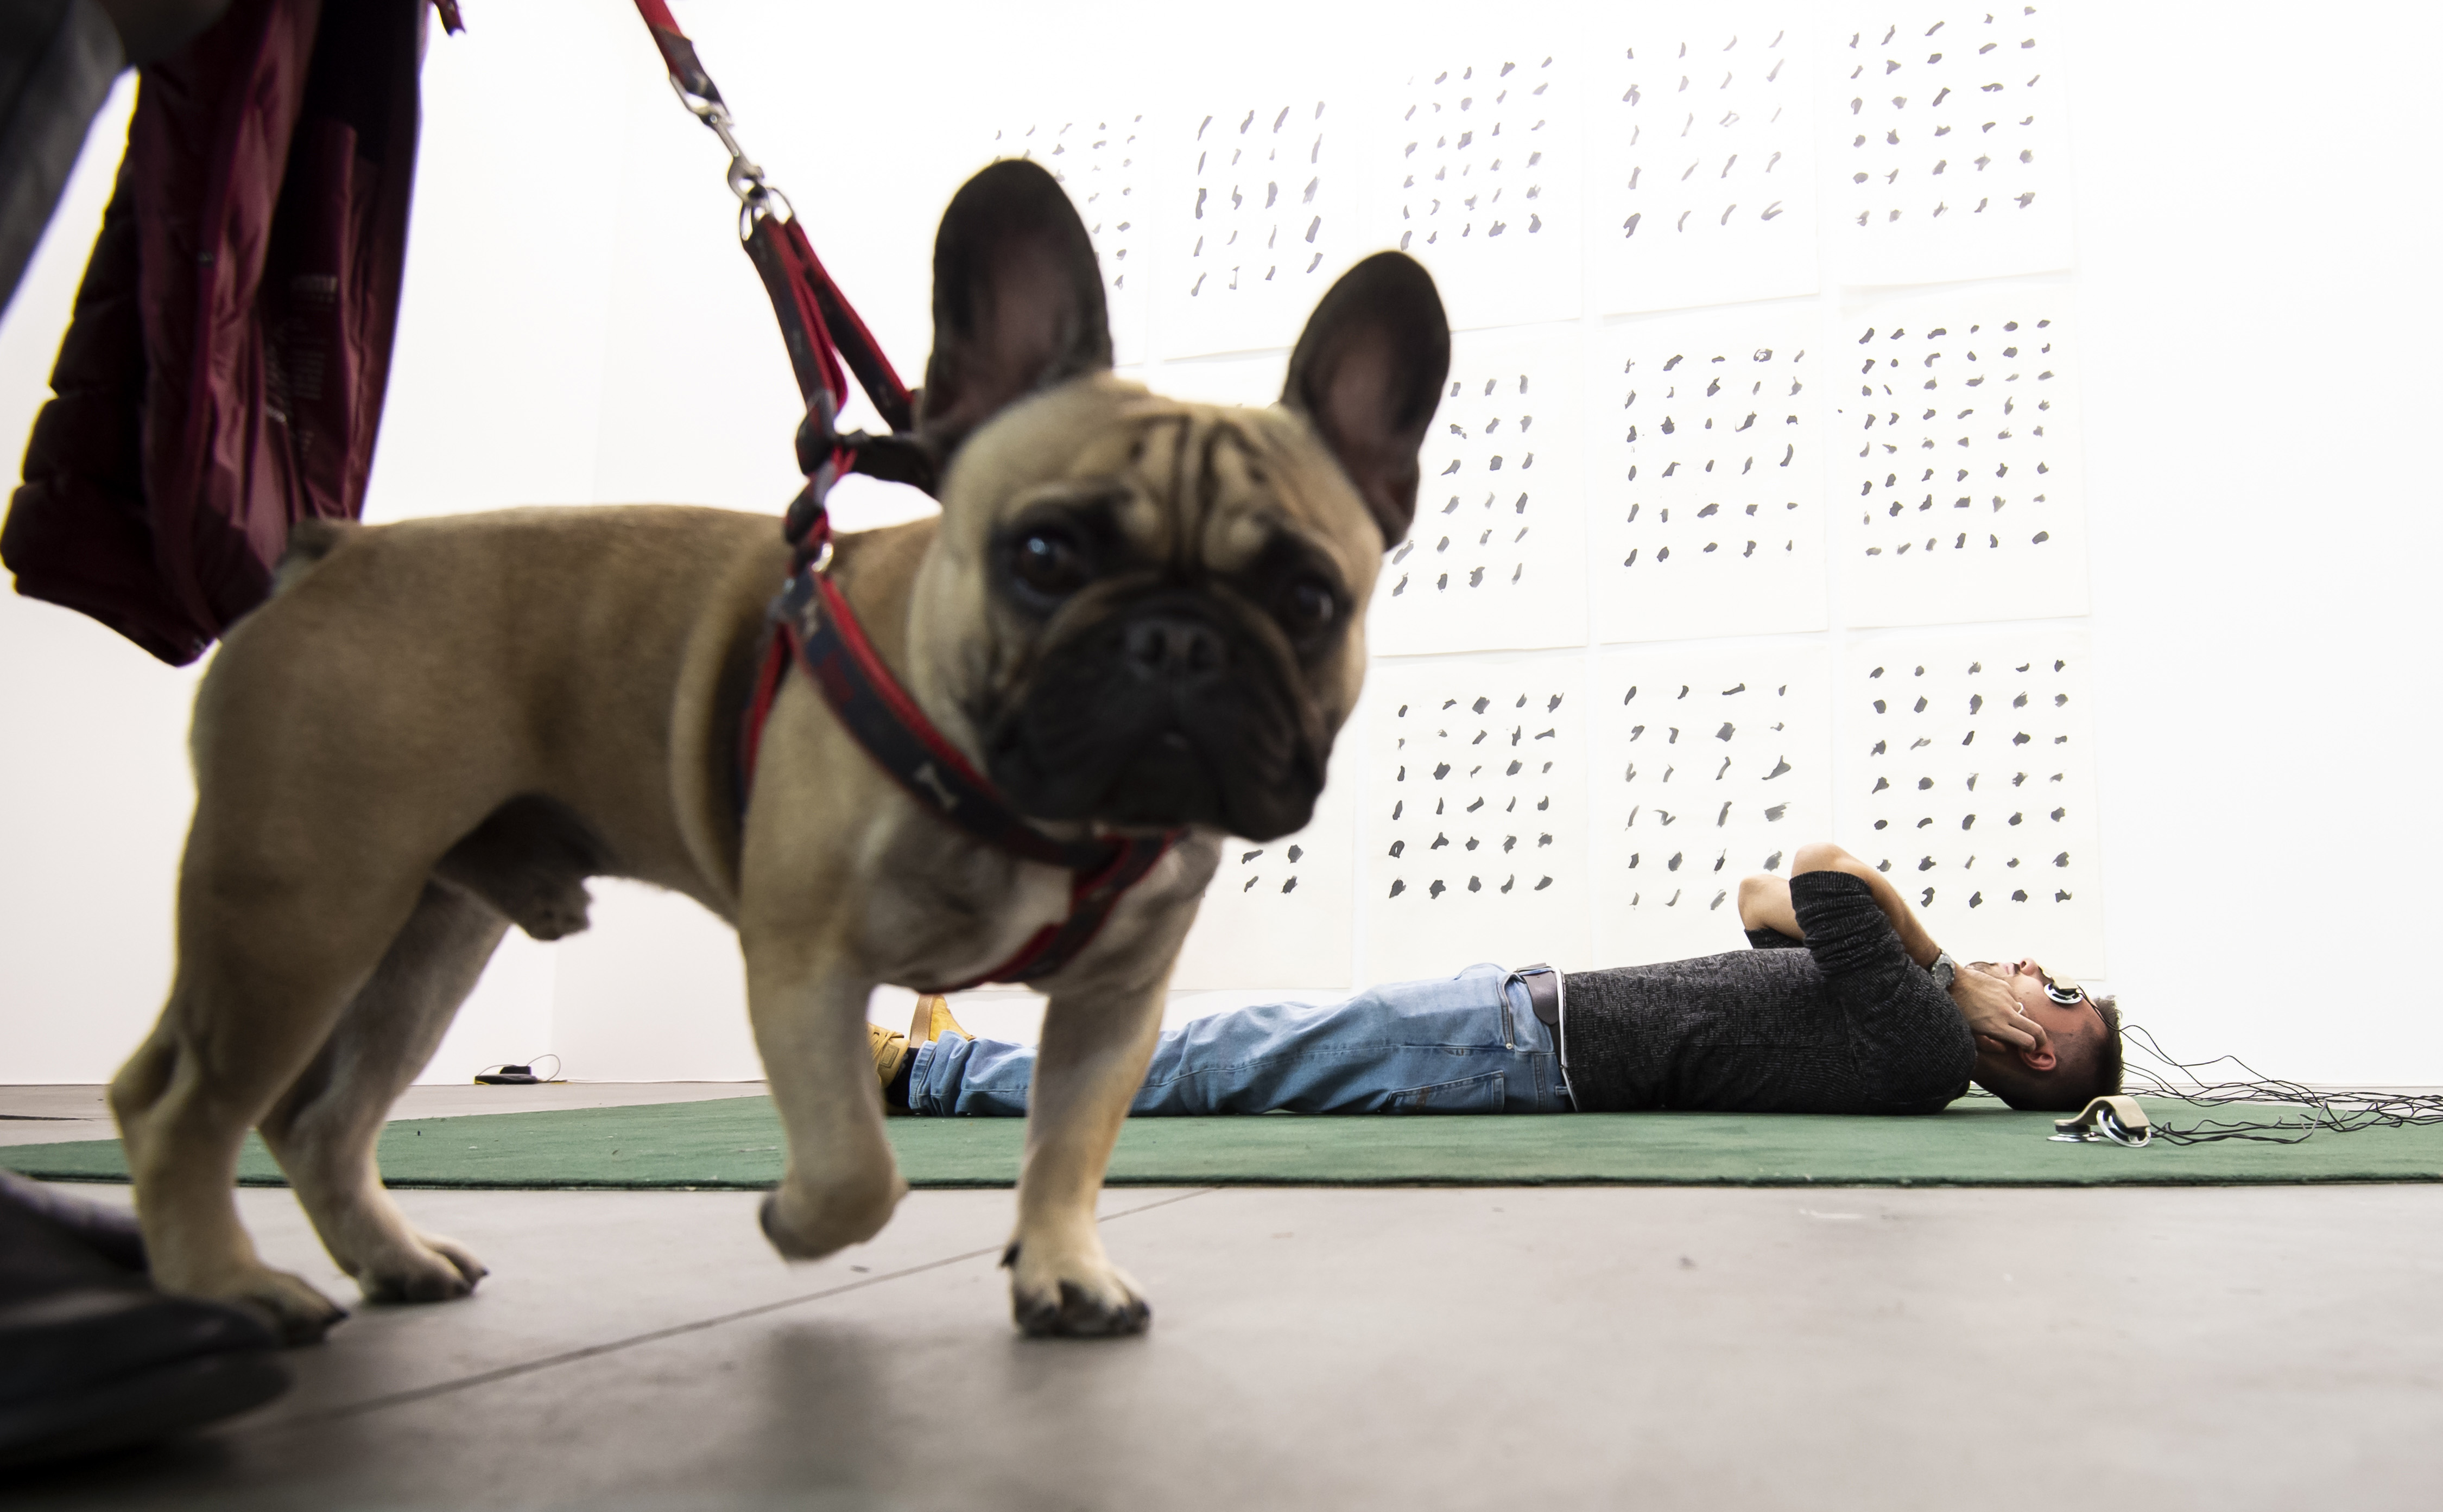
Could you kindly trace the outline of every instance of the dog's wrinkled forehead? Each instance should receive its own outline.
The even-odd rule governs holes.
[[[1094,501],[1138,555],[1180,561],[1225,574],[1245,569],[1284,531],[1329,553],[1355,591],[1369,585],[1384,548],[1379,534],[1336,461],[1303,417],[1279,407],[1257,410],[1173,401],[1107,373],[1081,377],[1014,406],[980,430],[962,451],[943,491],[946,521],[960,533],[982,531],[1049,500]]]

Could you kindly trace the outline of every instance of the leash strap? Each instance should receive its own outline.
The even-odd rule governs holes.
[[[768,293],[808,414],[797,442],[800,465],[809,482],[788,511],[785,528],[791,542],[810,554],[819,550],[830,530],[822,502],[832,483],[848,471],[860,471],[930,490],[935,478],[930,455],[914,438],[914,399],[871,333],[817,256],[787,197],[770,183],[736,139],[734,119],[692,45],[662,0],[634,0],[662,56],[670,83],[686,108],[712,132],[730,155],[726,180],[741,201],[741,241]],[[846,402],[851,373],[893,434],[837,433],[834,422]]]

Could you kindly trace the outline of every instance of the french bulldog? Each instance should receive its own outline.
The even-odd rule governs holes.
[[[755,1038],[787,1137],[785,1174],[762,1209],[768,1239],[788,1259],[818,1258],[876,1234],[901,1196],[864,1021],[877,984],[930,988],[984,973],[1070,909],[1072,874],[984,845],[946,822],[868,756],[809,678],[793,668],[771,704],[750,782],[738,776],[739,720],[791,551],[768,517],[694,507],[554,507],[299,532],[269,600],[235,626],[199,689],[191,739],[198,799],[178,878],[176,972],[161,1019],[112,1084],[155,1280],[167,1290],[258,1306],[295,1342],[318,1338],[345,1313],[303,1281],[259,1259],[230,1193],[244,1133],[259,1129],[331,1254],[371,1300],[435,1301],[466,1295],[487,1270],[461,1244],[410,1227],[379,1180],[376,1137],[510,926],[548,940],[586,927],[587,877],[629,877],[689,896],[738,929]],[[1100,274],[1086,232],[1059,186],[1033,163],[998,161],[964,185],[946,211],[935,248],[934,333],[915,438],[938,466],[938,517],[837,537],[827,572],[915,705],[1026,820],[1056,839],[1181,830],[1182,838],[1118,903],[1089,946],[1035,986],[1049,995],[1008,1253],[1016,1321],[1031,1334],[1135,1333],[1149,1310],[1098,1237],[1093,1204],[1157,1032],[1168,973],[1228,833],[1266,840],[1305,824],[1367,665],[1362,618],[1384,555],[1411,523],[1421,443],[1448,369],[1448,326],[1430,277],[1396,252],[1361,261],[1321,301],[1294,350],[1280,404],[1261,410],[1174,402],[1113,375]]]

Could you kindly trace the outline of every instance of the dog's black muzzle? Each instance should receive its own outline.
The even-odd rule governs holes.
[[[1278,650],[1189,594],[1163,594],[1131,606],[1050,649],[1013,710],[987,738],[989,773],[1021,813],[1047,820],[1093,820],[1115,826],[1162,828],[1203,823],[1255,840],[1271,840],[1306,825],[1322,784],[1329,738],[1300,698],[1298,671]]]

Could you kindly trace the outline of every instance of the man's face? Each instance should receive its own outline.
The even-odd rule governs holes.
[[[2045,990],[2050,978],[2036,961],[2023,959],[2011,962],[1969,962],[1967,969],[1984,973],[2005,981],[2015,996],[2023,1012],[2044,1028],[2050,1040],[2050,1057],[2067,1059],[2073,1047],[2107,1032],[2100,1012],[2081,990],[2078,1003],[2066,1006],[2054,1002]],[[2016,1051],[2019,1060],[2036,1069],[2050,1070],[2053,1058],[2038,1066],[2036,1057],[2025,1051]],[[1979,1041],[1980,1058],[1997,1053],[1994,1046]]]

